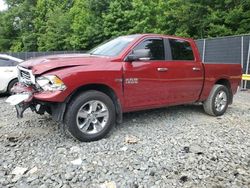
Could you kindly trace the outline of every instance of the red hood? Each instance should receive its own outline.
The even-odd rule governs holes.
[[[61,55],[56,55],[46,56],[30,59],[20,64],[21,67],[27,68],[32,70],[33,74],[41,74],[48,71],[59,68],[77,66],[86,66],[90,64],[97,63],[103,63],[108,61],[111,59],[108,57],[98,56],[94,56],[87,54],[63,54]]]

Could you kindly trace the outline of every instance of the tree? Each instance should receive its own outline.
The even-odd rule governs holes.
[[[5,0],[8,5],[8,10],[0,13],[0,19],[1,23],[0,30],[0,51],[25,51],[72,50],[87,50],[108,39],[117,36],[138,33],[158,33],[182,36],[196,38],[202,38],[249,33],[250,27],[250,0],[184,0],[118,0],[60,0],[56,1],[52,0]]]
[[[15,37],[15,32],[13,27],[11,23],[15,21],[13,20],[11,21],[12,18],[9,13],[5,12],[0,12],[0,21],[1,25],[0,30],[0,51],[6,51],[10,49],[12,45],[12,43],[16,36]]]
[[[106,14],[103,14],[103,19],[104,33],[107,38],[116,37],[114,36],[124,35],[128,33],[128,30],[132,28],[132,27],[130,23],[130,11],[132,8],[132,4],[130,0],[114,0],[110,3],[109,8]]]
[[[36,7],[36,14],[35,25],[37,37],[38,45],[38,50],[43,51],[68,50],[72,48],[69,41],[68,37],[71,32],[70,24],[71,26],[71,19],[69,11],[72,6],[72,1],[64,1],[42,0],[38,0]]]
[[[20,1],[7,0],[6,3],[7,3],[9,7],[8,11],[1,13],[1,25],[2,23],[3,27],[1,27],[0,32],[2,39],[3,43],[3,47],[0,43],[0,49],[5,49],[6,47],[12,51],[19,51],[23,50],[27,51],[31,51],[36,49],[36,39],[35,35],[33,22],[34,16],[34,7],[35,1],[31,0],[18,0]],[[6,44],[8,41],[9,45]]]
[[[250,25],[250,0],[227,0],[223,1],[219,0],[214,0],[216,1],[204,1],[200,2],[201,6],[205,6],[208,7],[208,13],[206,17],[207,18],[203,20],[204,25],[206,26],[205,31],[206,29],[205,37],[216,37],[221,36],[234,35],[246,33],[249,33]]]
[[[109,0],[100,0],[102,1],[94,0],[75,0],[74,4],[71,10],[70,9],[70,14],[72,18],[72,26],[71,24],[72,33],[70,37],[70,42],[74,49],[89,49],[95,46],[105,40],[106,38],[104,34],[103,23],[102,15],[106,12],[109,4]]]

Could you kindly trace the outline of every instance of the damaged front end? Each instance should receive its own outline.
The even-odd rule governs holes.
[[[32,70],[28,69],[18,66],[18,78],[19,82],[10,90],[14,94],[5,101],[9,104],[15,106],[18,118],[22,118],[25,110],[29,108],[34,112],[38,114],[42,115],[46,112],[50,114],[55,121],[62,121],[66,106],[66,103],[62,102],[46,102],[46,99],[50,99],[54,97],[63,92],[67,88],[64,84],[57,76],[53,75],[42,75],[35,77],[32,72]]]
[[[24,111],[30,107],[33,110],[35,110],[35,105],[33,101],[34,93],[36,92],[35,85],[35,77],[32,73],[32,70],[27,69],[20,66],[17,66],[18,72],[18,78],[19,82],[11,89],[12,94],[11,96],[7,98],[6,102],[10,104],[11,105],[15,106],[18,118],[22,118],[23,116]]]
[[[11,92],[14,94],[7,98],[6,102],[10,104],[11,105],[15,106],[17,113],[17,117],[22,119],[24,111],[28,108],[29,108],[30,106],[33,111],[35,108],[35,106],[32,101],[33,99],[33,95],[35,91],[32,86],[25,86],[25,85],[21,83],[17,83],[11,90]]]

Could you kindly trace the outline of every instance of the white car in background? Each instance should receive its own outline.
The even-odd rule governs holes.
[[[11,89],[18,81],[17,65],[23,61],[23,60],[7,55],[3,54],[0,54],[0,93],[10,93]]]

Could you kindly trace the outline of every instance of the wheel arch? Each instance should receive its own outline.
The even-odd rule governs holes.
[[[229,99],[229,104],[232,104],[233,100],[233,95],[231,87],[231,84],[229,80],[225,78],[220,78],[222,79],[218,79],[215,83],[215,84],[219,84],[224,86],[227,87],[227,88],[229,92],[229,96],[230,94]]]
[[[121,123],[122,121],[122,108],[121,103],[117,95],[114,90],[110,87],[104,84],[88,84],[79,87],[73,91],[71,95],[66,99],[66,103],[68,104],[69,103],[77,96],[81,93],[86,91],[93,90],[99,91],[104,93],[111,98],[111,99],[114,103],[116,112],[116,121],[117,123]]]
[[[17,80],[18,83],[18,78],[16,77],[14,78],[12,78],[8,83],[6,90],[8,92],[10,85],[13,81]]]

